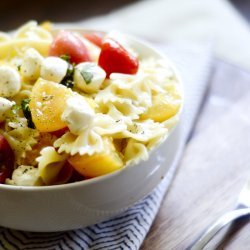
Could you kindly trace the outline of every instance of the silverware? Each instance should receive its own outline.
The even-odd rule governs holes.
[[[194,243],[191,247],[187,249],[194,250],[202,250],[221,229],[228,224],[233,222],[238,219],[242,218],[242,217],[250,215],[250,180],[248,180],[248,181],[243,188],[240,193],[237,204],[236,209],[233,210],[227,213],[222,216],[215,222],[209,227],[207,229]],[[223,239],[222,237],[221,242]]]

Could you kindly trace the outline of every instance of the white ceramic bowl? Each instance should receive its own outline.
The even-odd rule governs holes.
[[[156,187],[167,173],[172,163],[180,141],[180,127],[178,124],[172,131],[169,137],[161,145],[151,152],[149,160],[140,162],[139,164],[128,167],[108,175],[80,182],[55,186],[37,187],[24,187],[4,185],[0,185],[0,225],[6,227],[22,230],[42,232],[58,231],[74,229],[94,224],[114,216],[120,213],[133,204],[145,196]],[[157,58],[165,58],[159,52],[146,43],[131,37],[127,36],[130,45],[143,57],[153,56]]]

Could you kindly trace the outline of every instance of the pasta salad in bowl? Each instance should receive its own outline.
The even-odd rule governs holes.
[[[178,75],[169,60],[145,43],[126,35],[115,32],[107,32],[78,29],[53,29],[50,23],[38,24],[34,21],[30,21],[12,34],[0,33],[0,151],[1,155],[0,178],[1,200],[5,200],[6,206],[0,206],[0,211],[11,214],[14,197],[24,198],[17,206],[24,206],[28,211],[19,211],[20,218],[13,220],[1,219],[0,224],[18,229],[37,231],[52,231],[70,229],[92,224],[116,214],[120,211],[144,196],[156,186],[167,171],[173,159],[179,134],[177,129],[172,133],[179,121],[183,100],[182,87]],[[46,217],[45,222],[33,222],[34,210],[36,215]],[[73,211],[73,216],[62,221],[61,216]],[[54,224],[47,223],[53,217]],[[60,206],[60,213],[54,216]],[[47,204],[48,200],[55,204]],[[85,214],[84,219],[79,217]],[[27,212],[32,210],[32,215]]]

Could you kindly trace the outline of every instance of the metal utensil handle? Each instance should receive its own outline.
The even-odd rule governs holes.
[[[225,226],[235,220],[247,215],[250,215],[250,208],[245,208],[243,209],[239,209],[229,212],[221,217],[204,232],[198,239],[189,249],[192,250],[202,250],[213,237]]]

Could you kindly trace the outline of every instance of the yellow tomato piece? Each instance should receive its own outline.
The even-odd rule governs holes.
[[[72,91],[64,86],[57,83],[44,80],[40,78],[35,84],[32,90],[31,96],[31,100],[29,106],[31,111],[32,119],[35,125],[36,129],[42,132],[51,132],[56,131],[65,127],[66,127],[66,123],[61,120],[61,116],[65,108],[67,98],[73,95]]]
[[[104,152],[92,155],[92,156],[86,155],[88,154],[82,155],[77,154],[73,156],[71,156],[68,160],[69,162],[73,167],[77,171],[81,174],[86,177],[95,177],[107,174],[113,172],[122,168],[123,166],[123,162],[120,157],[118,153],[115,149],[113,143],[110,141],[106,140],[105,144],[106,147]]]
[[[141,116],[142,119],[151,119],[155,121],[156,122],[162,122],[174,116],[179,110],[181,106],[181,96],[177,89],[173,89],[172,86],[168,94],[160,94],[153,96],[152,101],[152,106],[148,109],[146,113]]]

